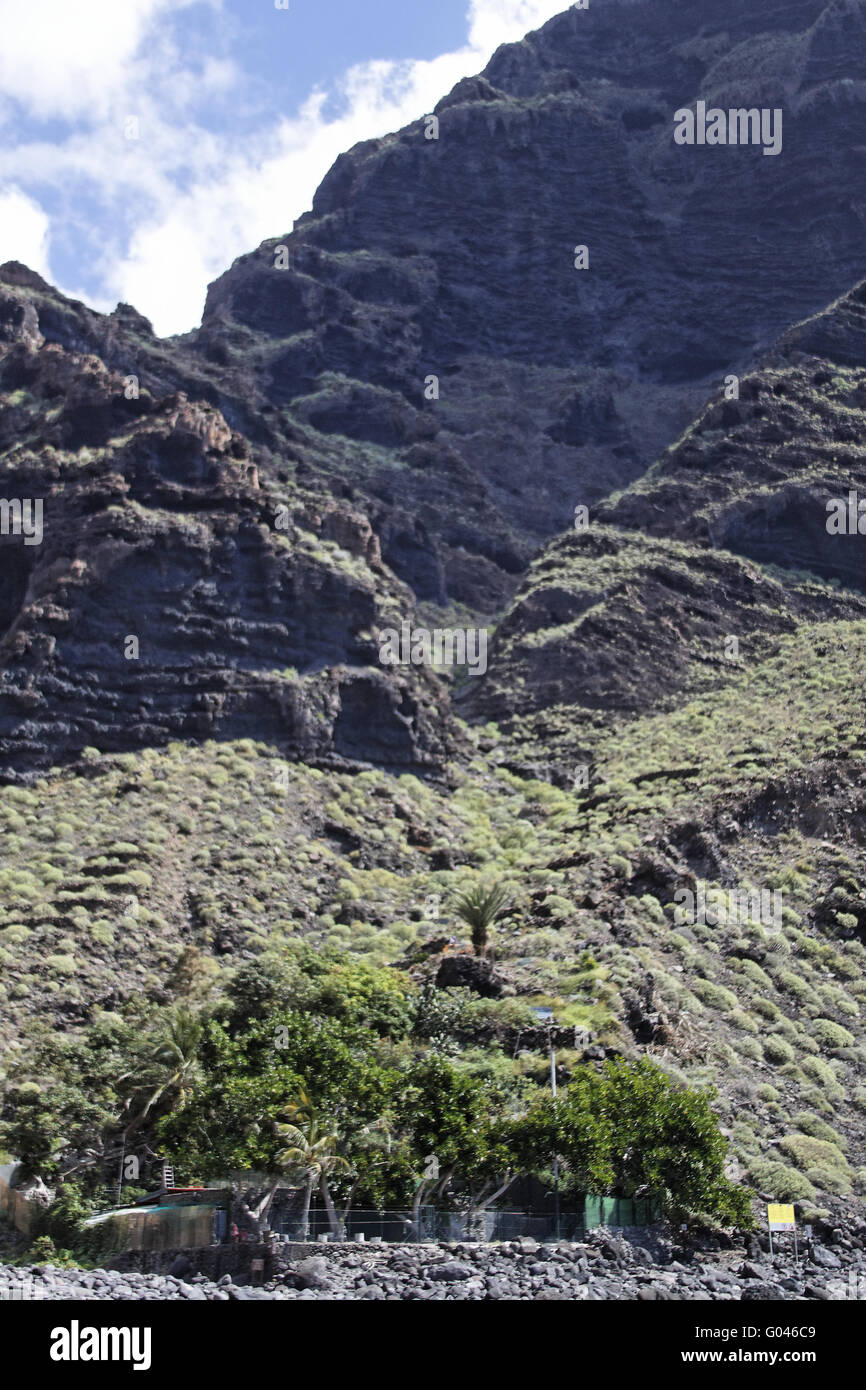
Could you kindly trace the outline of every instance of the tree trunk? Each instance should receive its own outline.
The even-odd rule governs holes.
[[[343,1208],[342,1217],[342,1222],[345,1229],[349,1216],[354,1195],[360,1182],[360,1177],[355,1179],[350,1188]]]
[[[307,1175],[304,1191],[301,1225],[301,1240],[306,1242],[309,1232],[309,1214],[315,1175],[313,1170],[310,1170]]]
[[[246,1220],[252,1228],[251,1233],[257,1238],[261,1237],[262,1226],[268,1214],[279,1179],[275,1179],[272,1186],[259,1201],[253,1204],[246,1201],[242,1194],[238,1193],[238,1204]]]
[[[257,1234],[261,1236],[266,1225],[270,1211],[280,1179],[278,1174],[274,1179],[270,1187],[263,1198],[260,1204],[255,1208],[255,1213],[257,1228]]]
[[[467,1231],[470,1236],[474,1227],[478,1227],[482,1233],[478,1237],[483,1240],[483,1217],[489,1205],[505,1193],[515,1180],[511,1174],[506,1174],[497,1187],[496,1180],[483,1186],[477,1197],[470,1190],[470,1199],[467,1211]]]
[[[330,1231],[335,1238],[339,1239],[341,1235],[341,1227],[330,1192],[325,1173],[321,1172],[319,1185],[322,1198],[327,1213]]]
[[[413,1198],[412,1211],[412,1228],[415,1240],[420,1242],[420,1209],[430,1184],[429,1180],[422,1179],[415,1191]]]

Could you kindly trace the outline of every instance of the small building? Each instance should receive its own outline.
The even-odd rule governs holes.
[[[227,1236],[231,1195],[228,1189],[199,1187],[170,1190],[152,1194],[130,1207],[116,1208],[87,1219],[83,1224],[88,1228],[104,1228],[104,1235],[100,1245],[102,1253],[126,1250],[156,1250],[207,1246],[223,1242]]]

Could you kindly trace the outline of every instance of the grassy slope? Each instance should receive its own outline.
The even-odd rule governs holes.
[[[827,910],[833,885],[849,909],[866,877],[859,824],[866,793],[860,677],[866,621],[827,624],[782,637],[770,658],[742,664],[725,685],[669,713],[640,717],[596,743],[597,781],[578,794],[514,776],[496,762],[502,744],[494,728],[484,729],[478,756],[452,792],[375,772],[346,776],[278,762],[267,747],[247,742],[106,757],[27,789],[5,788],[0,796],[4,836],[2,959],[6,1042],[23,1039],[50,1019],[75,1028],[96,1008],[136,1009],[143,993],[156,1007],[185,993],[204,998],[237,960],[300,936],[425,973],[415,944],[456,930],[449,906],[456,891],[477,869],[506,878],[516,906],[496,937],[497,967],[509,983],[501,1001],[472,1001],[458,1022],[466,1064],[487,1071],[542,1070],[543,1057],[514,1053],[515,1029],[532,1024],[531,1005],[554,1002],[560,1020],[588,1027],[594,1040],[635,1052],[628,1014],[635,995],[649,996],[658,1022],[647,1050],[694,1082],[716,1082],[739,1157],[759,1182],[773,1161],[787,1170],[774,1189],[843,1191],[862,1186],[866,1056],[861,1020],[866,956],[850,912]],[[754,922],[717,926],[675,923],[672,884],[780,888],[785,911],[780,935]],[[441,897],[439,921],[424,915],[430,894]],[[562,1051],[566,1069],[578,1054]]]

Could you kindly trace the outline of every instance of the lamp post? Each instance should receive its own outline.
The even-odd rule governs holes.
[[[539,1022],[547,1024],[550,1062],[550,1080],[552,1097],[555,1103],[557,1096],[556,1065],[554,1038],[554,1032],[555,1020],[553,1010],[547,1006],[534,1009]],[[558,1155],[554,1155],[555,1239],[560,1240],[560,1203],[559,1180],[559,1166]]]
[[[550,1055],[550,1072],[552,1097],[555,1103],[557,1096],[556,1067],[555,1050],[553,1028],[554,1020],[551,1014],[549,1033]],[[558,1155],[554,1154],[555,1210],[555,1229],[556,1241],[560,1240],[560,1203],[559,1180],[559,1168]]]

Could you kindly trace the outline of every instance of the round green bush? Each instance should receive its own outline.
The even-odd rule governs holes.
[[[752,1161],[749,1165],[749,1178],[758,1190],[772,1196],[775,1200],[783,1202],[794,1202],[814,1198],[816,1194],[813,1186],[806,1175],[777,1161],[761,1159]]]
[[[773,1034],[765,1040],[763,1046],[765,1059],[772,1065],[778,1066],[794,1061],[794,1049],[782,1038]]]
[[[829,1050],[854,1046],[855,1037],[846,1029],[831,1020],[824,1018],[817,1018],[814,1023],[812,1029],[813,1035],[822,1047]]]

